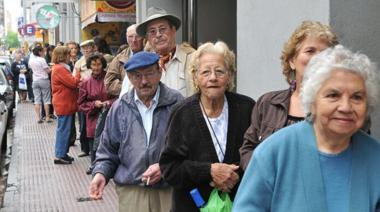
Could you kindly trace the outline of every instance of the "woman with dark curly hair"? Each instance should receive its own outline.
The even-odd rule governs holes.
[[[93,147],[95,131],[96,124],[100,113],[103,108],[109,108],[112,104],[115,98],[114,96],[110,96],[106,91],[104,83],[104,78],[106,73],[105,69],[107,65],[106,61],[103,55],[99,53],[95,53],[90,55],[86,62],[87,68],[92,69],[91,77],[82,82],[79,87],[79,96],[78,103],[80,111],[85,113],[86,119],[86,137],[89,142],[91,161],[92,163],[95,159],[95,152]],[[91,174],[91,167],[86,172],[87,174]]]

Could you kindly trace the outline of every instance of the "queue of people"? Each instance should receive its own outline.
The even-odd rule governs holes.
[[[102,199],[104,188],[112,178],[119,198],[119,211],[198,211],[203,207],[208,207],[207,203],[213,190],[227,194],[233,202],[233,211],[380,211],[380,174],[377,170],[380,159],[380,143],[370,135],[370,118],[379,99],[380,79],[377,68],[365,54],[353,52],[339,43],[339,39],[330,26],[314,21],[304,21],[295,30],[284,45],[281,55],[282,73],[290,86],[284,90],[272,91],[264,94],[256,101],[247,96],[234,92],[236,56],[223,41],[205,43],[194,49],[188,43],[176,43],[176,34],[181,25],[180,19],[161,8],[152,7],[147,10],[147,18],[140,23],[131,25],[126,29],[127,47],[122,48],[116,56],[112,55],[104,39],[99,37],[81,43],[69,42],[62,46],[55,47],[51,56],[44,59],[44,49],[40,46],[35,47],[28,63],[23,63],[17,59],[13,69],[15,75],[28,74],[28,68],[32,69],[35,108],[38,122],[42,121],[40,111],[43,104],[46,114],[46,122],[51,121],[48,104],[53,103],[57,121],[54,163],[66,165],[73,163],[74,158],[68,154],[75,129],[75,115],[78,111],[81,152],[78,157],[91,156],[91,162],[86,173],[93,176],[88,189],[90,197],[95,200]],[[191,195],[195,188],[206,203],[199,205]],[[25,100],[25,91],[19,89],[20,97]],[[79,48],[84,55],[78,56]],[[50,58],[53,65],[46,63]],[[48,78],[51,71],[51,84]]]
[[[234,54],[223,41],[203,44],[196,50],[185,44],[176,45],[175,34],[181,24],[180,19],[159,8],[149,8],[146,20],[130,29],[140,37],[132,35],[133,41],[141,41],[145,38],[150,50],[157,54],[147,52],[141,48],[123,50],[130,53],[124,61],[117,59],[115,74],[105,74],[113,77],[105,80],[109,88],[114,87],[119,98],[111,108],[107,118],[92,171],[94,177],[89,186],[90,197],[101,200],[104,188],[110,179],[114,179],[119,200],[119,211],[190,211],[197,211],[208,204],[197,205],[191,194],[195,188],[206,202],[214,189],[227,193],[233,202],[233,211],[380,211],[379,173],[377,169],[380,150],[380,142],[370,136],[370,118],[379,97],[379,75],[374,65],[366,55],[354,52],[339,44],[337,36],[329,26],[316,21],[303,21],[285,44],[281,56],[283,72],[289,85],[289,89],[265,93],[257,102],[246,96],[232,92],[236,74]],[[177,97],[179,91],[185,99],[168,97],[168,93]]]

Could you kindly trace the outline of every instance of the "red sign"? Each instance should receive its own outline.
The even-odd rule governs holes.
[[[28,24],[23,26],[19,28],[18,27],[18,31],[20,35],[25,36],[23,35],[31,36],[35,35],[36,29],[35,25],[33,24]]]
[[[118,9],[123,9],[127,8],[136,2],[134,1],[136,0],[132,0],[116,1],[114,0],[114,1],[107,0],[106,2],[111,6]]]
[[[36,31],[36,29],[34,25],[32,24],[28,24],[24,26],[24,34],[27,35],[34,35]]]

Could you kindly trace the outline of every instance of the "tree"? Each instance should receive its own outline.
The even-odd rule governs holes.
[[[6,36],[5,42],[8,48],[16,48],[20,47],[20,43],[18,39],[18,35],[17,32],[9,31]]]

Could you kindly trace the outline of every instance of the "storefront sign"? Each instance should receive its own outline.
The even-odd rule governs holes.
[[[102,12],[98,12],[97,15],[97,20],[100,22],[134,22],[136,21],[136,17],[135,14],[127,13],[118,13]]]
[[[30,36],[34,35],[36,31],[36,27],[32,24],[28,24],[24,26],[23,34],[24,33],[26,35]]]
[[[52,29],[58,26],[59,23],[61,18],[58,10],[54,7],[50,5],[46,5],[38,9],[36,16],[37,21],[41,28],[48,29]]]

